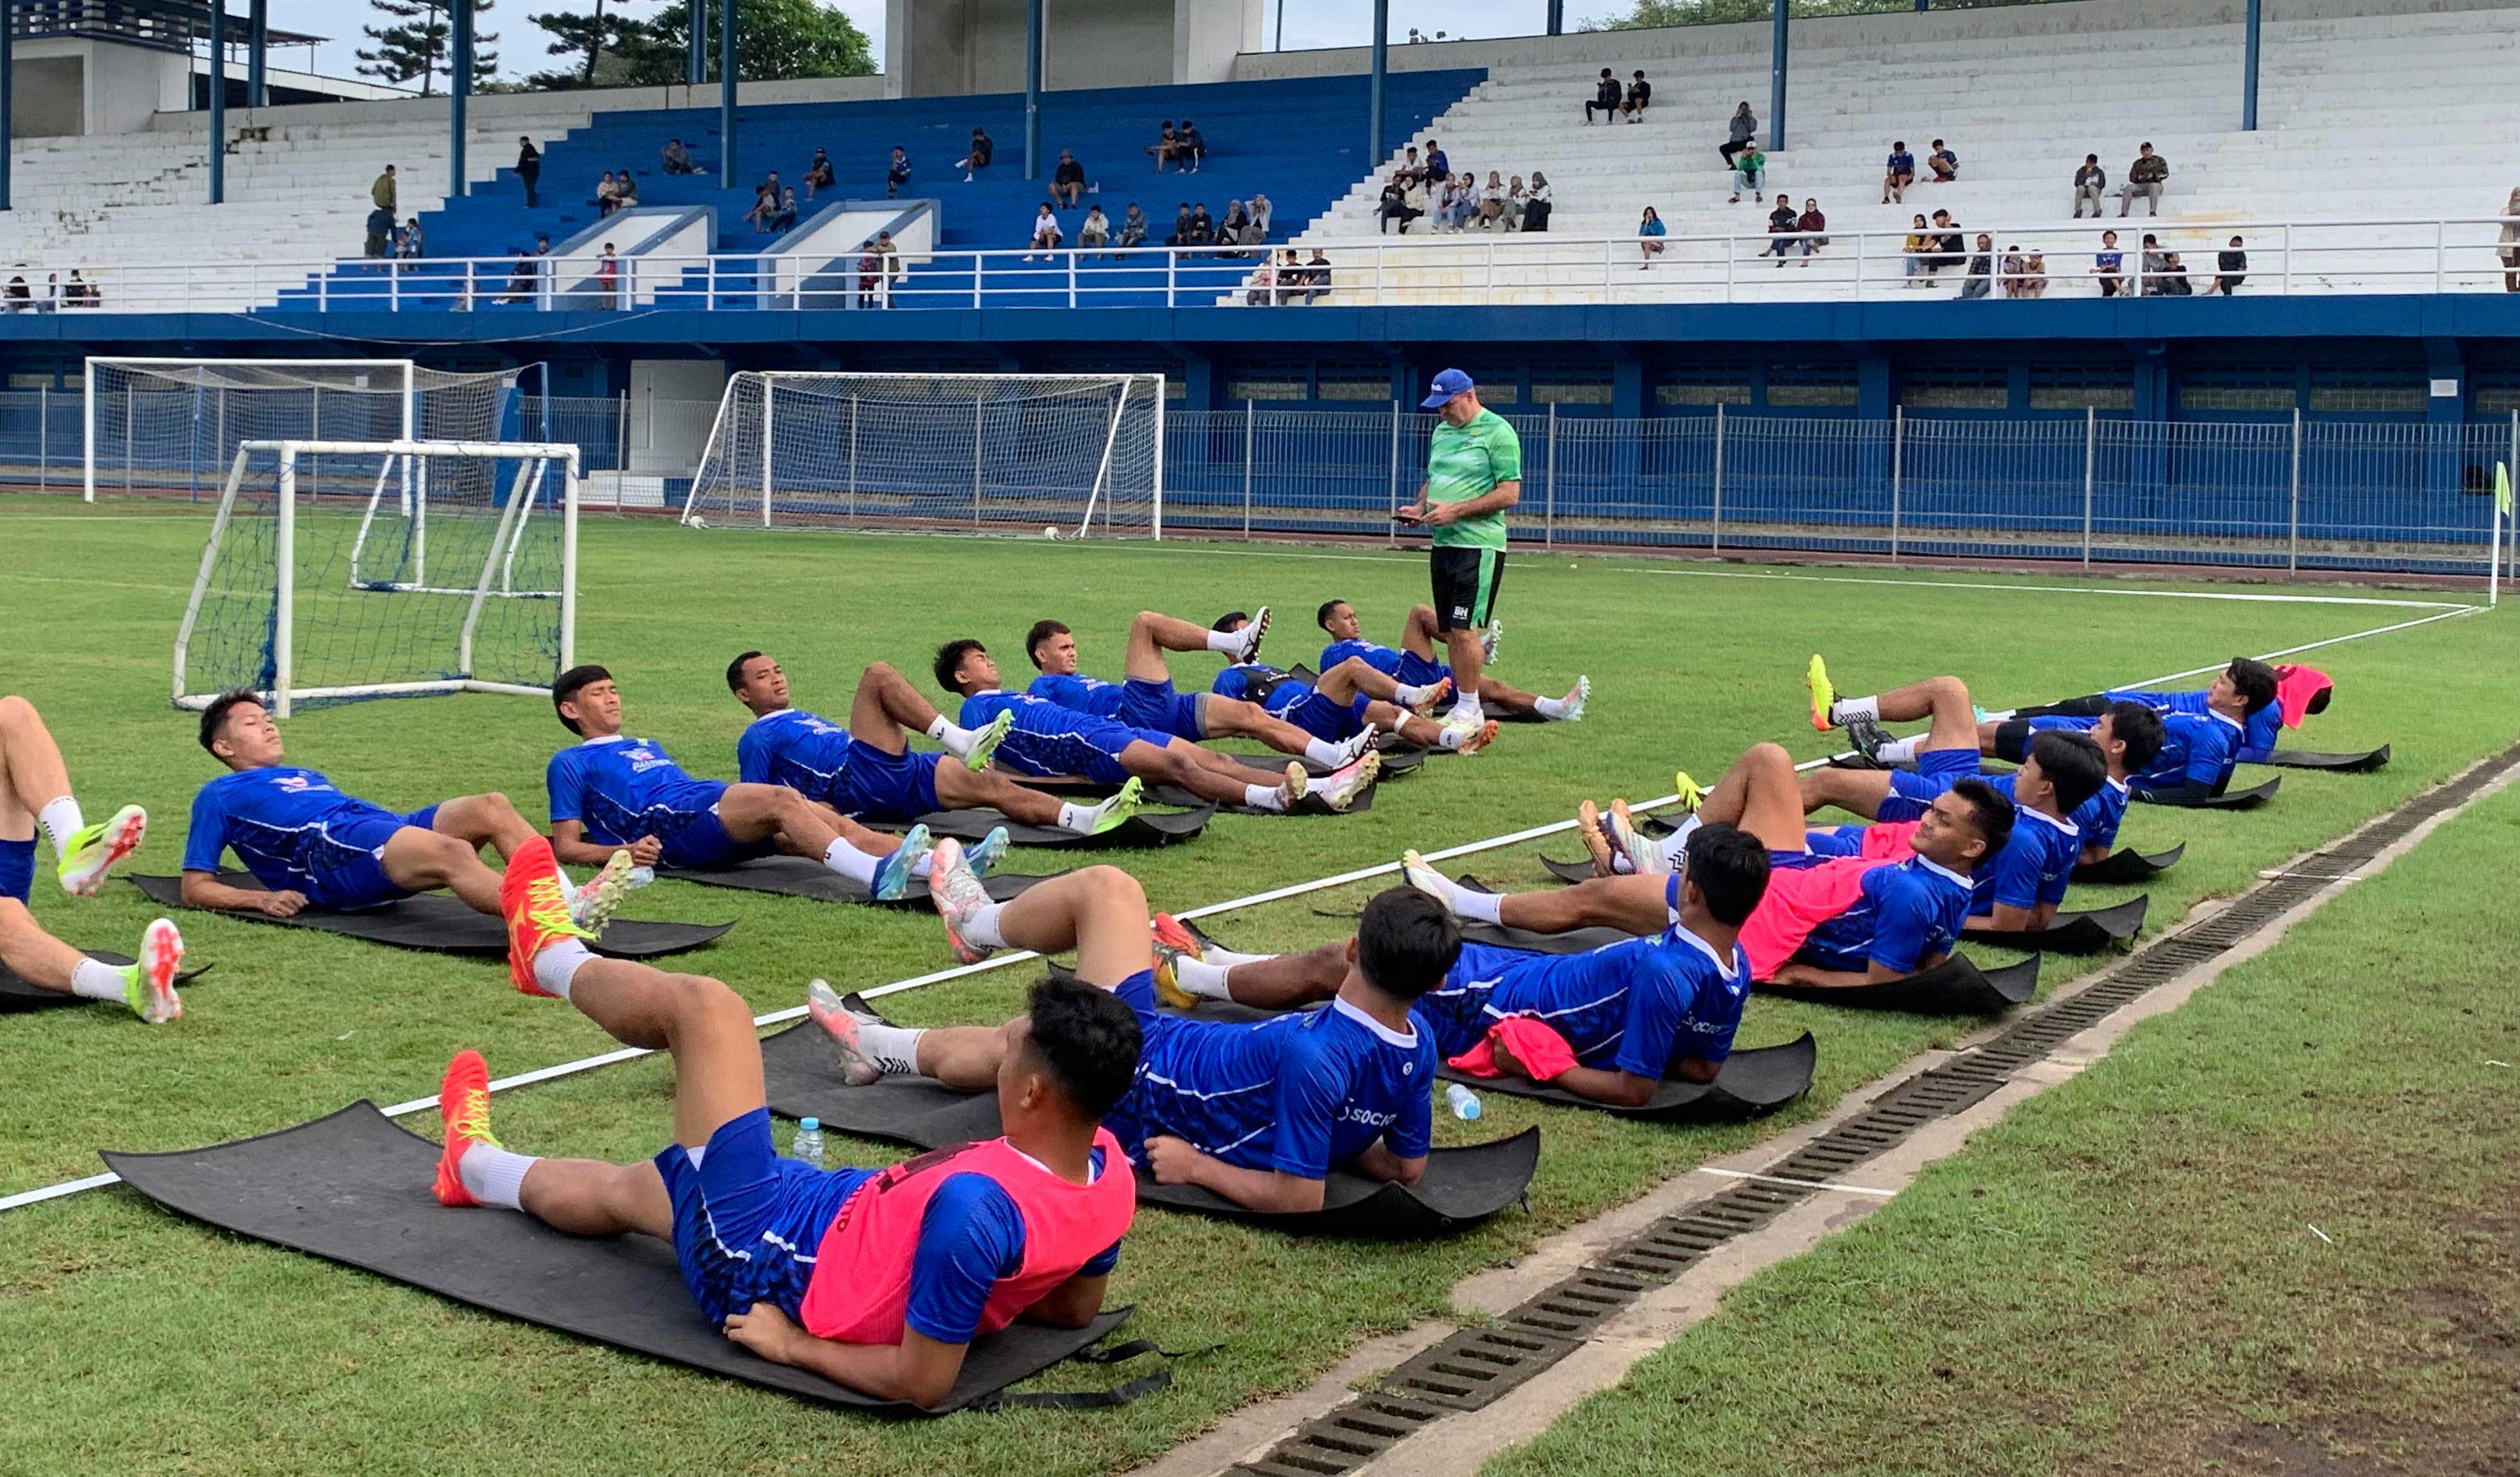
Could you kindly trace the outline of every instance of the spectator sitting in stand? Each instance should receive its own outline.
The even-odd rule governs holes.
[[[1552,189],[1544,173],[1536,168],[1532,173],[1521,229],[1526,233],[1547,231],[1553,207],[1553,199]]]
[[[771,215],[767,228],[773,234],[780,234],[791,229],[796,225],[799,218],[799,208],[797,198],[793,188],[783,191],[777,209]]]
[[[1181,156],[1182,148],[1178,132],[1171,119],[1163,122],[1158,139],[1155,143],[1147,147],[1146,152],[1156,159],[1158,174],[1165,172],[1168,163]]]
[[[780,209],[779,190],[770,182],[756,187],[756,197],[752,207],[742,217],[745,223],[762,232],[771,231],[771,222]]]
[[[1528,204],[1523,178],[1518,174],[1510,177],[1507,193],[1503,222],[1508,231],[1520,231]]]
[[[1272,305],[1276,302],[1277,271],[1275,260],[1269,254],[1263,253],[1259,264],[1251,274],[1247,287],[1245,300],[1246,305]]]
[[[2014,299],[2023,296],[2025,268],[2025,259],[2016,245],[2006,249],[2000,261],[1998,275],[2003,298]]]
[[[1165,244],[1169,247],[1179,248],[1190,245],[1192,217],[1190,203],[1184,202],[1180,206],[1174,224]]]
[[[410,218],[397,239],[396,246],[396,255],[403,259],[423,259],[426,254],[422,225],[419,217],[415,216]]]
[[[1979,233],[1976,238],[1976,253],[1968,260],[1966,277],[1959,296],[1962,300],[1983,299],[1989,294],[1994,263],[1992,239],[1987,233]]]
[[[2244,281],[2248,263],[2242,236],[2234,235],[2229,240],[2228,247],[2218,254],[2217,264],[2218,276],[2209,292],[2230,297]]]
[[[1934,263],[1931,254],[1935,239],[1928,231],[1925,216],[1920,213],[1912,216],[1911,230],[1903,242],[1904,269],[1908,288],[1929,285]]]
[[[595,193],[595,204],[600,218],[609,217],[618,208],[617,198],[617,187],[612,173],[608,170],[603,173]]]
[[[1248,223],[1248,213],[1244,203],[1238,199],[1230,199],[1225,212],[1218,224],[1218,241],[1220,245],[1238,245],[1242,241],[1244,231]],[[1219,254],[1228,256],[1238,256],[1246,254],[1238,251]]]
[[[1795,254],[1798,248],[1791,235],[1797,228],[1800,214],[1792,206],[1787,196],[1780,194],[1776,198],[1776,206],[1769,215],[1767,229],[1773,239],[1766,254],[1773,254],[1778,258],[1775,264],[1780,269],[1788,256]]]
[[[534,260],[520,248],[516,254],[506,293],[496,300],[505,303],[519,303],[528,300],[533,293],[535,280],[538,274]]]
[[[1405,212],[1400,233],[1406,235],[1410,223],[1424,216],[1431,205],[1428,189],[1423,180],[1413,180],[1403,189],[1402,202]]]
[[[1062,232],[1050,201],[1043,201],[1033,225],[1025,261],[1034,260],[1033,251],[1054,252],[1061,245]]]
[[[886,172],[886,198],[897,198],[901,190],[911,181],[911,166],[904,148],[896,145],[891,151]]]
[[[2073,178],[2074,192],[2073,218],[2082,219],[2086,204],[2090,207],[2092,217],[2097,218],[2101,215],[2102,199],[2106,185],[2105,171],[2098,162],[2096,154],[2087,154],[2085,162],[2076,171]]]
[[[1734,167],[1736,156],[1749,146],[1757,128],[1757,120],[1748,102],[1739,103],[1735,113],[1729,121],[1730,138],[1728,144],[1718,147],[1726,167]]]
[[[956,164],[964,170],[964,183],[971,182],[975,171],[990,164],[993,155],[993,141],[980,126],[973,126],[970,141],[966,157]]]
[[[1915,173],[1915,160],[1904,141],[1896,141],[1887,159],[1882,203],[1904,202],[1904,189],[1914,181]]]
[[[1964,260],[1965,242],[1958,223],[1951,217],[1948,210],[1936,210],[1933,215],[1933,224],[1938,227],[1936,268],[1961,266]]]
[[[2123,252],[2119,249],[2117,233],[2111,229],[2103,232],[2100,250],[2094,254],[2094,263],[2092,274],[2097,279],[2100,295],[2105,298],[2119,296],[2127,285],[2123,267]]]
[[[832,163],[829,159],[825,148],[818,146],[803,176],[804,200],[809,202],[814,199],[817,189],[829,189],[833,185],[835,177]]]
[[[1607,67],[1600,69],[1593,96],[1585,105],[1585,123],[1592,124],[1596,111],[1603,115],[1604,121],[1615,121],[1624,104],[1625,94],[1612,69]]]
[[[1731,157],[1732,193],[1728,203],[1738,203],[1745,192],[1756,196],[1763,188],[1766,158],[1753,139],[1741,141],[1742,148]]]
[[[616,210],[630,208],[638,205],[637,183],[631,171],[625,167],[615,174],[616,195],[615,202]]]
[[[1431,136],[1426,142],[1424,173],[1431,187],[1443,184],[1450,177],[1450,165],[1448,156]]]
[[[1809,257],[1830,243],[1825,233],[1826,221],[1815,198],[1806,198],[1803,210],[1796,221],[1796,231],[1802,234],[1801,247],[1802,264],[1807,266]]]
[[[1332,267],[1324,251],[1316,246],[1310,260],[1304,265],[1305,300],[1308,305],[1330,292],[1332,288]]]
[[[31,308],[32,301],[30,290],[22,274],[13,275],[8,285],[6,299],[7,310],[14,313],[26,311]]]
[[[2035,249],[2026,254],[2023,265],[2022,296],[2033,299],[2042,298],[2048,284],[2047,269],[2043,253]]]
[[[1107,247],[1109,239],[1109,221],[1099,203],[1090,208],[1080,226],[1079,237],[1079,247],[1086,249],[1098,249]]]
[[[1459,232],[1477,212],[1479,191],[1465,171],[1454,175],[1446,181],[1438,207],[1437,228]]]
[[[686,175],[696,172],[694,163],[683,141],[673,137],[661,151],[661,171],[670,175]]]
[[[1653,206],[1645,206],[1642,210],[1639,231],[1642,259],[1641,270],[1648,269],[1655,258],[1664,253],[1666,228]]]
[[[2121,219],[2128,214],[2134,198],[2143,198],[2147,202],[2147,215],[2158,215],[2158,204],[2164,193],[2170,170],[2166,159],[2156,154],[2150,142],[2139,144],[2139,154],[2130,166],[2127,178],[2120,190]]]
[[[2176,252],[2167,252],[2163,257],[2163,271],[2158,296],[2186,297],[2193,295],[2193,288],[2180,254]]]
[[[1086,175],[1080,162],[1075,160],[1071,151],[1062,149],[1053,174],[1050,190],[1053,202],[1072,209],[1080,203],[1086,182]]]
[[[1206,206],[1202,203],[1192,208],[1186,244],[1194,247],[1205,247],[1215,245],[1217,238],[1215,226]]]
[[[1642,122],[1650,104],[1652,89],[1642,69],[1634,70],[1625,92],[1622,114],[1630,123]]]
[[[1927,162],[1935,183],[1948,183],[1956,180],[1959,162],[1956,153],[1948,147],[1942,139],[1933,139]]]
[[[1179,147],[1177,157],[1186,160],[1191,172],[1198,172],[1203,162],[1205,149],[1203,136],[1192,120],[1184,117],[1178,139]]]
[[[1478,217],[1482,230],[1489,230],[1505,219],[1508,196],[1500,171],[1491,170],[1481,195]]]
[[[2142,236],[2138,278],[2138,295],[2144,297],[2162,296],[2163,292],[2162,282],[2166,259],[2155,235],[2148,232]]]
[[[1274,224],[1274,205],[1264,193],[1255,193],[1248,205],[1248,219],[1243,238],[1244,243],[1254,245],[1267,241]]]
[[[1148,224],[1140,205],[1133,201],[1127,208],[1115,246],[1121,249],[1137,248],[1145,245]]]
[[[1424,178],[1418,148],[1413,145],[1407,148],[1402,161],[1395,168],[1393,180],[1405,187],[1410,183]]]

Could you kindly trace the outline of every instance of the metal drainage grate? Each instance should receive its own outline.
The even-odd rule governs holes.
[[[1673,1281],[1712,1250],[1812,1197],[1831,1178],[1902,1142],[1928,1123],[1959,1113],[1993,1093],[2013,1074],[2143,994],[2232,948],[2437,815],[2464,802],[2520,760],[2518,744],[2241,895],[2225,909],[2152,943],[2074,995],[2034,1010],[1982,1045],[1900,1083],[1866,1109],[1737,1185],[1645,1227],[1585,1268],[1508,1312],[1498,1327],[1461,1330],[1386,1374],[1375,1387],[1302,1427],[1259,1459],[1230,1469],[1246,1477],[1336,1477],[1361,1466],[1419,1428],[1448,1414],[1481,1408],[1566,1357],[1601,1324],[1653,1288]]]

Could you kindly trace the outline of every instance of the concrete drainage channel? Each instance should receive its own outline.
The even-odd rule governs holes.
[[[2067,1042],[2156,989],[2211,966],[2438,819],[2468,804],[2520,767],[2520,746],[2514,746],[2348,836],[2280,869],[2226,906],[2167,934],[2074,993],[2028,1013],[1987,1040],[1892,1086],[1867,1107],[1728,1189],[1661,1218],[1503,1314],[1492,1326],[1459,1329],[1398,1364],[1370,1388],[1299,1426],[1265,1453],[1227,1467],[1235,1477],[1340,1477],[1375,1461],[1397,1445],[1456,1415],[1481,1410],[1573,1356],[1608,1322],[1729,1245],[1823,1193],[1844,1187],[1829,1181],[1990,1097]]]

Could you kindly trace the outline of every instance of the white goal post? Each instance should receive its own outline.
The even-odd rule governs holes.
[[[1161,536],[1166,380],[1155,374],[988,374],[744,371],[728,380],[682,519],[693,527],[822,528],[903,527],[947,531],[1056,531],[1065,535]]]
[[[552,678],[574,663],[580,451],[574,444],[405,439],[370,440],[244,440],[235,449],[173,651],[173,702],[198,710],[225,690],[244,688],[266,694],[281,718],[298,703],[453,692],[548,694]]]

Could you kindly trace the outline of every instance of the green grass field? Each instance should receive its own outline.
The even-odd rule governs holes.
[[[23,1391],[0,1469],[571,1471],[614,1466],[780,1472],[881,1461],[948,1474],[1113,1472],[1152,1457],[1235,1407],[1304,1383],[1365,1336],[1447,1313],[1450,1285],[1697,1163],[1788,1126],[1973,1024],[1757,999],[1748,1010],[1741,1045],[1819,1034],[1820,1076],[1808,1100],[1758,1125],[1673,1131],[1492,1098],[1477,1137],[1541,1124],[1547,1143],[1530,1209],[1436,1246],[1335,1244],[1153,1212],[1141,1220],[1114,1288],[1142,1308],[1132,1331],[1225,1350],[1179,1365],[1173,1390],[1113,1413],[964,1416],[905,1428],[848,1417],[482,1315],[323,1263],[207,1232],[116,1189],[0,1217],[0,1287],[10,1329],[0,1367]],[[2176,585],[2098,585],[2145,594],[2101,598],[2070,580],[1709,567],[1516,555],[1502,603],[1509,629],[1499,676],[1544,692],[1591,674],[1594,712],[1580,726],[1515,727],[1485,757],[1439,761],[1383,790],[1371,813],[1329,820],[1223,818],[1194,846],[1125,856],[1159,907],[1192,907],[1564,818],[1583,795],[1661,795],[1678,763],[1708,777],[1748,742],[1779,738],[1805,758],[1823,752],[1801,714],[1800,669],[1815,649],[1857,690],[1952,669],[1993,706],[2138,679],[2418,619],[2430,611],[2386,606],[2161,598]],[[1312,608],[1332,595],[1352,600],[1383,640],[1424,589],[1422,557],[1205,545],[1130,547],[683,531],[665,524],[588,522],[578,651],[622,677],[631,731],[665,742],[694,773],[730,774],[743,713],[723,690],[725,661],[751,646],[781,657],[804,706],[842,712],[860,667],[880,658],[920,679],[939,639],[976,633],[1011,660],[1029,622],[1053,614],[1078,628],[1090,670],[1114,669],[1129,614],[1146,606],[1198,618],[1266,601],[1282,614],[1274,659],[1313,658]],[[567,1008],[517,995],[501,968],[187,914],[192,962],[215,964],[176,1026],[154,1032],[103,1007],[0,1018],[0,1194],[96,1171],[95,1148],[181,1148],[271,1130],[369,1097],[383,1104],[429,1093],[447,1054],[472,1044],[504,1074],[595,1055],[612,1043]],[[0,596],[13,646],[6,683],[45,711],[91,812],[136,798],[158,817],[141,869],[173,870],[191,792],[216,770],[165,698],[168,653],[205,523],[150,508],[0,501],[11,549]],[[2190,849],[2151,890],[2156,927],[2511,740],[2506,673],[2520,647],[2507,619],[2478,615],[2353,641],[2309,656],[2339,678],[2338,705],[2303,737],[2321,749],[2396,744],[2396,763],[2372,776],[2289,775],[2275,805],[2251,813],[2137,812],[2125,840]],[[397,808],[494,788],[539,817],[543,763],[568,736],[534,699],[465,696],[310,711],[288,727],[292,759]],[[683,962],[726,979],[763,1011],[795,1005],[810,974],[864,988],[950,964],[932,919],[663,884],[634,900],[632,915],[740,922],[728,939]],[[663,1139],[669,1069],[649,1059],[501,1096],[501,1133],[529,1151],[644,1158]],[[1363,885],[1211,919],[1218,934],[1250,947],[1322,943],[1341,927],[1310,910],[1355,905]],[[887,1010],[918,1024],[1001,1019],[1031,975],[1019,967],[893,997]],[[37,916],[74,943],[127,948],[152,910],[120,884],[89,902],[38,890]],[[1459,863],[1510,886],[1538,883],[1530,857],[1565,838]],[[1016,869],[1052,870],[1056,854],[1016,854]],[[1213,664],[1184,658],[1176,674],[1202,684]]]

